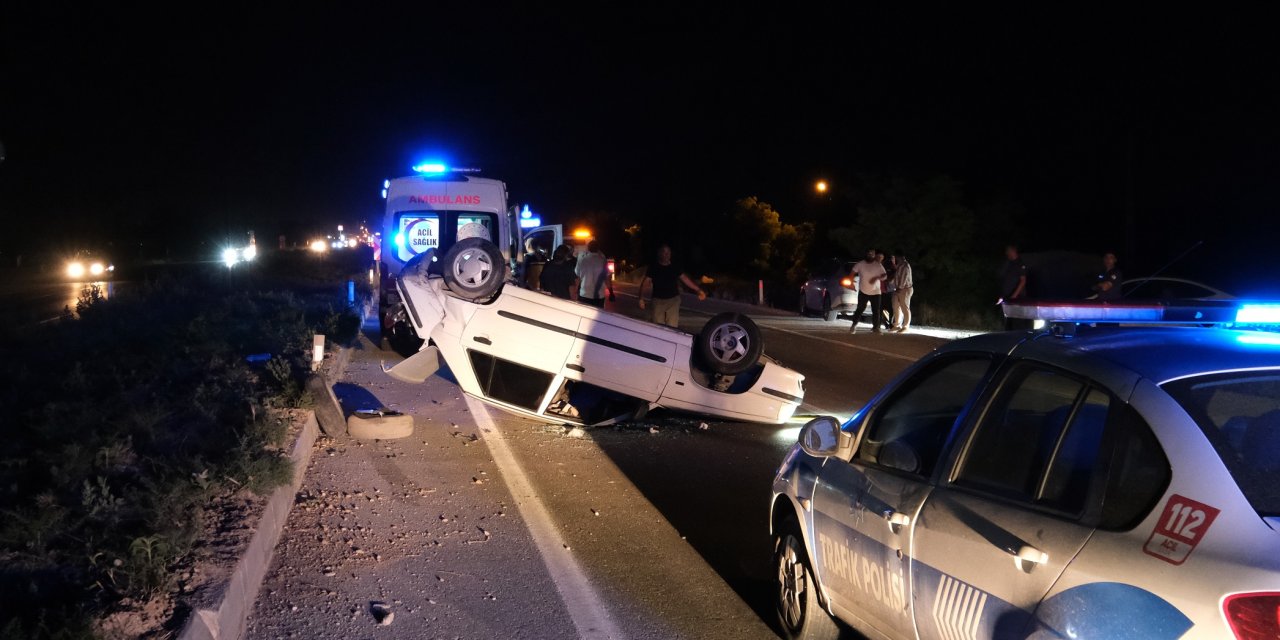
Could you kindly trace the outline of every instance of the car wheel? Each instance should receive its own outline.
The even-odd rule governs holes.
[[[779,624],[786,638],[798,640],[834,640],[840,636],[840,629],[821,605],[818,595],[818,589],[798,527],[794,520],[789,520],[779,531],[775,541],[775,565],[777,576],[775,609]]]
[[[829,322],[835,320],[837,313],[832,308],[831,301],[829,293],[824,294],[822,316],[825,321]]]
[[[457,242],[445,255],[443,267],[443,275],[446,285],[455,295],[471,301],[484,300],[494,295],[502,285],[505,269],[503,259],[498,247],[484,238],[467,238]]]
[[[697,339],[697,352],[703,363],[714,372],[727,375],[742,373],[754,365],[762,354],[763,347],[761,333],[757,325],[745,315],[733,312],[726,312],[715,316],[704,326]]]
[[[350,436],[357,439],[367,440],[382,439],[386,440],[404,438],[413,434],[413,421],[412,416],[387,409],[380,409],[371,411],[359,410],[347,418],[347,431]]]

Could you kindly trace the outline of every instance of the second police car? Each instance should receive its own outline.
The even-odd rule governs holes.
[[[872,638],[1280,638],[1280,333],[1240,328],[1280,320],[1280,304],[1195,303],[1197,307],[1120,304],[1007,306],[1008,315],[1054,322],[1047,331],[990,334],[950,343],[914,364],[843,425],[828,417],[807,423],[774,479],[771,515],[779,622],[789,637],[821,638],[839,635],[832,615]],[[1173,321],[1217,326],[1154,326]]]

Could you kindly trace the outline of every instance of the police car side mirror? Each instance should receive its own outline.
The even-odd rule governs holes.
[[[805,453],[811,456],[823,458],[833,456],[839,447],[840,441],[840,424],[835,418],[827,416],[820,416],[808,422],[802,427],[798,438],[798,442]]]

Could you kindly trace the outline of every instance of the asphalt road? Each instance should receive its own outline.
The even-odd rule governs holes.
[[[82,292],[86,287],[97,286],[108,298],[127,283],[110,281],[96,282],[72,282],[44,276],[18,275],[9,273],[0,278],[0,327],[22,327],[56,320],[68,309],[73,311]]]
[[[583,438],[568,437],[554,426],[502,413],[463,396],[445,372],[417,386],[391,380],[377,368],[400,358],[365,339],[337,390],[348,411],[367,405],[388,405],[415,416],[415,436],[401,441],[326,443],[314,462],[294,513],[250,622],[250,637],[363,637],[374,622],[367,609],[371,601],[391,602],[399,612],[392,627],[379,630],[380,637],[502,637],[775,638],[767,506],[772,475],[805,418],[780,426],[734,423],[656,412],[635,426],[589,429]],[[763,329],[766,352],[807,376],[804,413],[848,416],[906,366],[944,341],[929,335],[848,335],[848,324],[753,308],[749,311]],[[681,327],[695,333],[713,313],[744,306],[687,297]],[[631,289],[620,286],[612,310],[639,315]]]

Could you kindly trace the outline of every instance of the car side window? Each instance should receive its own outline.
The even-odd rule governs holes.
[[[474,350],[467,350],[472,366],[481,387],[486,395],[490,398],[532,411],[536,411],[540,405],[554,376],[549,373],[540,371]]]
[[[1099,527],[1106,530],[1121,531],[1131,529],[1146,517],[1168,486],[1171,475],[1171,468],[1167,457],[1147,422],[1129,405],[1121,404],[1112,413],[1111,426],[1115,431],[1106,489],[1104,495]]]
[[[1002,389],[992,402],[972,436],[956,484],[1015,498],[1033,500],[1084,386],[1081,381],[1052,371],[1021,364],[1008,377]]]
[[[910,379],[885,401],[873,416],[855,458],[858,461],[926,476],[933,473],[949,434],[964,409],[978,392],[993,360],[985,356],[962,356],[937,361]]]

